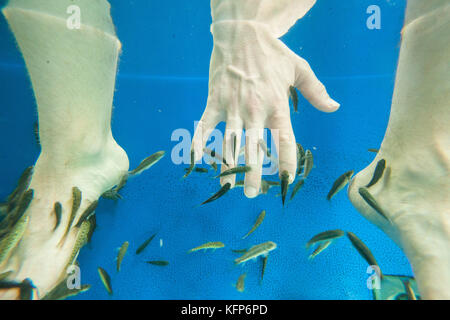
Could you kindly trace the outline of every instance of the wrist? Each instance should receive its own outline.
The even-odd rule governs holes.
[[[316,0],[278,0],[274,1],[258,0],[247,1],[237,0],[212,0],[211,3],[212,18],[213,22],[226,21],[254,21],[268,26],[272,34],[275,38],[279,38],[284,34],[294,25],[296,21],[304,16],[311,8],[315,4]]]
[[[274,40],[274,38],[271,34],[269,28],[266,24],[251,20],[221,20],[219,21],[213,21],[211,28],[211,32],[213,36],[214,44],[234,43],[236,44],[240,43],[248,45],[254,45],[262,40],[267,41]]]

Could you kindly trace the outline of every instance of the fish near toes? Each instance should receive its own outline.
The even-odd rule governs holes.
[[[158,162],[160,159],[164,157],[165,153],[165,151],[158,151],[141,161],[141,163],[133,170],[128,173],[131,175],[138,175],[142,173],[144,171],[148,169]]]
[[[358,192],[365,202],[381,216],[391,224],[392,224],[392,222],[387,215],[369,191],[364,187],[359,187]]]
[[[327,195],[327,200],[329,200],[341,190],[349,183],[354,173],[354,169],[346,172],[339,177],[337,179],[333,184],[328,194]]]
[[[282,202],[283,206],[284,206],[289,184],[289,174],[286,170],[282,172],[281,177],[281,188]]]

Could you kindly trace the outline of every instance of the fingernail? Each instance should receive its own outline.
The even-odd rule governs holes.
[[[249,198],[253,198],[257,196],[258,194],[257,189],[253,187],[249,186],[251,187],[248,187],[244,188],[244,192],[247,197]]]
[[[291,174],[289,174],[289,180],[288,180],[290,185],[291,184],[294,182],[295,178],[295,176]]]
[[[334,100],[330,98],[329,98],[327,102],[328,102],[328,104],[331,108],[336,109],[340,107],[340,104]]]

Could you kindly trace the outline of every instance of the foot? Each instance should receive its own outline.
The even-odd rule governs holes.
[[[16,248],[12,252],[10,258],[0,266],[0,273],[10,270],[14,272],[7,279],[19,282],[26,278],[31,279],[36,287],[40,299],[57,284],[67,276],[66,271],[68,261],[73,251],[78,231],[74,226],[87,206],[99,198],[102,193],[116,185],[127,170],[129,165],[126,153],[111,137],[103,149],[60,163],[51,163],[43,152],[35,165],[33,177],[29,188],[34,190],[34,198],[26,213],[30,216],[29,225],[23,237]],[[72,189],[75,185],[82,191],[82,202],[67,237],[63,239],[67,227],[72,206]],[[62,216],[60,224],[57,229],[53,231],[56,221],[55,213],[53,211],[54,203],[59,201],[63,205]],[[0,291],[0,299],[17,299],[18,290],[11,290],[4,292]]]
[[[368,219],[379,227],[404,250],[412,265],[421,295],[425,299],[450,299],[450,198],[448,192],[450,188],[449,170],[448,165],[450,161],[443,145],[435,144],[427,149],[419,148],[415,150],[397,150],[400,148],[382,148],[370,165],[355,176],[349,187],[349,197],[356,209]],[[366,186],[372,178],[376,163],[382,159],[386,159],[386,168],[382,177],[377,183],[368,189],[387,216],[391,223],[373,209],[363,200],[358,191],[360,187]]]

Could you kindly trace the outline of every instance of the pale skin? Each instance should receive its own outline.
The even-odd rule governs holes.
[[[0,266],[0,272],[11,270],[15,273],[8,279],[19,281],[29,277],[38,289],[40,298],[67,275],[65,269],[73,249],[78,231],[75,227],[71,229],[66,239],[60,243],[68,223],[72,204],[72,189],[75,185],[82,191],[82,203],[75,220],[79,219],[84,209],[104,192],[119,182],[129,165],[126,153],[114,140],[110,125],[118,55],[121,45],[114,32],[114,27],[109,15],[109,4],[105,1],[82,0],[77,3],[82,11],[89,12],[79,30],[66,28],[66,8],[73,2],[59,0],[40,2],[14,0],[3,11],[14,34],[24,57],[33,87],[38,108],[40,141],[42,150],[36,163],[30,187],[34,190],[34,198],[27,212],[30,217],[29,225],[22,240],[12,253],[10,259]],[[61,202],[63,209],[60,227],[54,231],[55,221],[53,206],[56,201]],[[17,298],[17,289],[9,292],[0,292],[0,298]]]
[[[246,129],[245,162],[252,169],[245,175],[244,194],[251,199],[260,193],[263,152],[258,146],[258,142],[263,136],[263,128],[269,128],[274,136],[279,156],[279,172],[287,171],[289,175],[289,184],[293,182],[296,170],[296,145],[289,112],[289,86],[296,86],[315,108],[325,112],[333,112],[339,108],[339,104],[330,98],[323,84],[318,80],[307,61],[298,56],[278,39],[315,4],[315,0],[297,1],[293,0],[273,1],[252,0],[248,1],[219,1],[211,0],[211,4],[213,20],[212,31],[214,43],[210,66],[209,91],[207,105],[195,132],[192,145],[196,161],[201,159],[204,147],[211,131],[219,122],[226,121],[226,127],[223,146],[223,153],[228,164],[222,166],[222,171],[233,168],[237,162],[238,151],[234,160],[232,154],[233,136],[236,136],[236,145],[241,146],[242,129]],[[229,183],[234,187],[235,175],[221,178],[221,184]]]
[[[128,159],[125,152],[114,140],[110,126],[111,111],[120,41],[116,38],[107,1],[81,0],[79,5],[91,14],[77,32],[65,27],[65,9],[73,1],[53,0],[47,7],[36,1],[15,0],[3,11],[23,53],[37,101],[42,152],[36,164],[31,186],[35,191],[35,197],[27,213],[31,219],[25,235],[6,263],[0,265],[0,272],[14,270],[11,280],[31,278],[38,289],[41,297],[60,281],[77,236],[73,228],[63,245],[59,246],[69,216],[72,186],[77,186],[83,192],[83,200],[76,221],[84,209],[104,192],[119,182],[121,177],[128,169]],[[443,32],[449,23],[448,5],[442,0],[423,1],[410,0],[391,115],[389,126],[379,154],[371,165],[356,176],[349,188],[350,199],[361,213],[380,227],[403,249],[410,260],[423,298],[449,298],[450,271],[450,218],[448,197],[450,157],[445,147],[449,141],[448,87],[443,86],[448,58],[436,52],[448,52],[448,33]],[[242,129],[246,129],[248,136],[245,157],[252,170],[246,174],[244,192],[249,197],[256,197],[260,190],[262,154],[256,147],[263,128],[279,131],[278,151],[280,172],[288,171],[292,183],[296,168],[295,139],[290,121],[288,98],[289,86],[296,86],[315,108],[325,112],[337,111],[339,104],[332,100],[305,60],[297,56],[278,39],[315,4],[315,0],[227,0],[212,0],[214,49],[211,59],[208,103],[195,134],[193,145],[196,160],[200,159],[209,132],[219,121],[227,121],[223,155],[231,155],[231,133],[235,133],[240,146]],[[390,216],[394,226],[387,225],[358,197],[357,188],[369,182],[376,162],[385,157],[392,175],[373,187],[373,194]],[[62,227],[53,232],[54,220],[51,211],[56,200],[63,204]],[[429,27],[427,36],[414,31],[415,26],[427,26],[434,19],[441,22],[440,28]],[[0,298],[17,298],[17,291],[0,292]],[[420,170],[411,167],[412,159],[422,159]],[[234,184],[234,176],[226,176],[220,182]],[[232,168],[237,160],[226,157]],[[413,47],[414,51],[405,46],[405,40]],[[423,76],[419,80],[415,71]],[[417,129],[408,131],[405,127]]]
[[[405,23],[402,32],[402,41],[396,81],[388,127],[379,152],[371,164],[355,176],[349,187],[349,197],[356,208],[368,219],[379,227],[404,250],[412,266],[422,299],[450,299],[450,136],[449,124],[450,120],[450,90],[448,85],[450,41],[448,30],[450,26],[450,6],[447,0],[417,1],[409,0],[407,9]],[[372,177],[376,164],[381,159],[385,159],[387,168],[381,180],[369,190],[386,213],[392,225],[367,205],[358,194],[359,187],[366,185]]]

